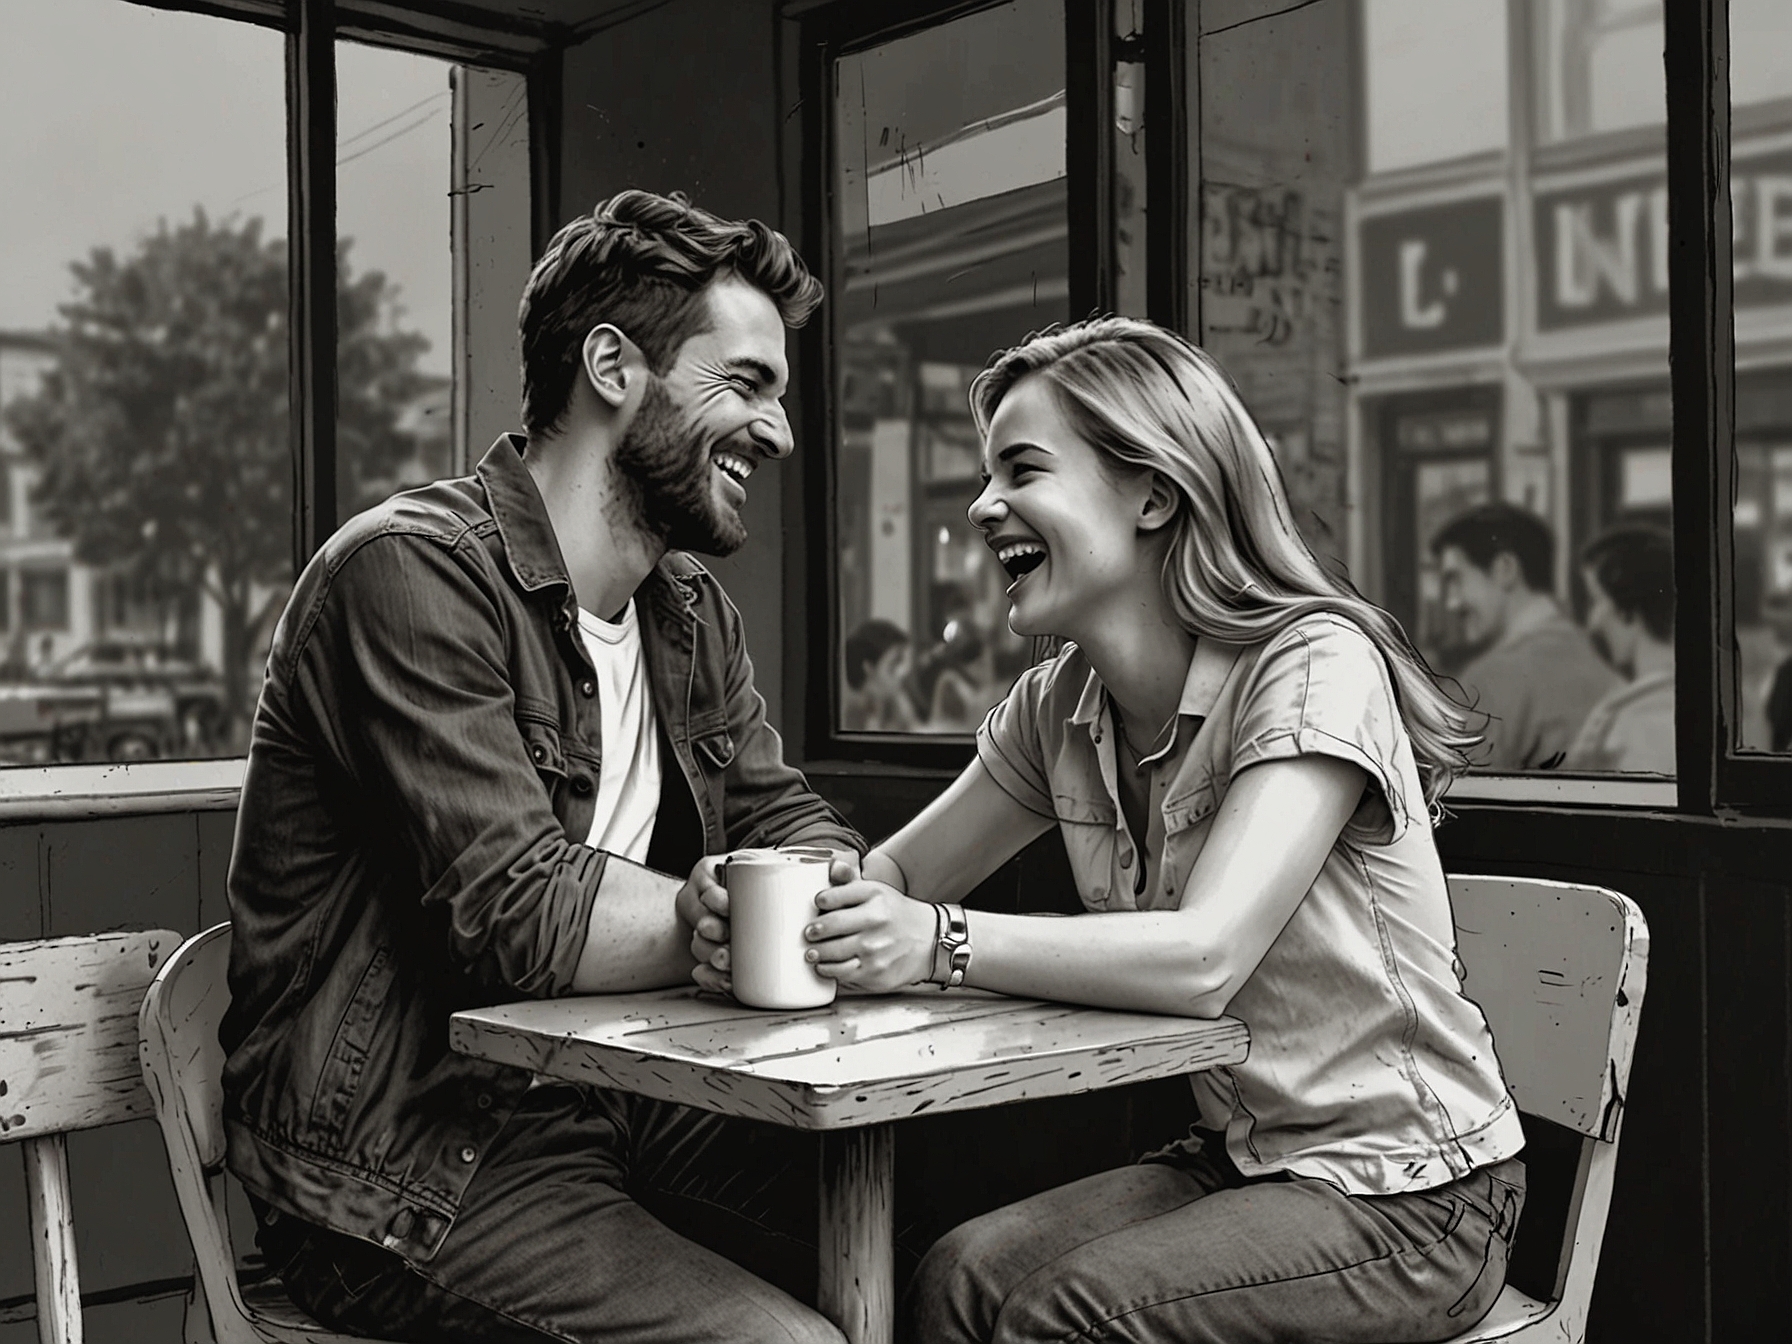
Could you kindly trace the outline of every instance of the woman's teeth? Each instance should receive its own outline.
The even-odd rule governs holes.
[[[1024,541],[1003,546],[997,552],[998,561],[1012,578],[1018,578],[1030,572],[1044,562],[1046,555],[1045,547],[1037,542]]]

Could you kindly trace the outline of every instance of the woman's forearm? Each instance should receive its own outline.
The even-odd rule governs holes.
[[[1203,946],[1196,920],[1184,911],[1094,913],[1062,919],[972,911],[966,913],[973,955],[965,983],[978,988],[1020,996],[1046,998],[1117,1009],[1199,1017],[1220,1016],[1236,989],[1219,949]]]
[[[866,854],[861,865],[861,874],[866,879],[883,883],[906,895],[909,891],[907,877],[900,863],[888,850],[886,841]]]

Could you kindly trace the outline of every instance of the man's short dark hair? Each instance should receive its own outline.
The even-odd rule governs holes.
[[[1581,561],[1623,617],[1640,620],[1651,636],[1662,643],[1672,643],[1675,606],[1675,583],[1672,536],[1660,528],[1636,524],[1611,528],[1588,543],[1581,552]]]
[[[557,231],[531,273],[519,309],[523,375],[522,421],[529,437],[550,433],[561,426],[578,376],[584,340],[592,328],[608,322],[638,345],[654,373],[663,375],[689,337],[709,329],[711,319],[706,290],[719,276],[733,273],[771,298],[787,327],[801,327],[822,299],[822,288],[783,235],[758,220],[726,221],[692,204],[681,192],[663,196],[627,189]]]
[[[908,635],[892,622],[875,617],[860,624],[845,641],[843,651],[847,684],[854,690],[862,688],[868,675],[868,670],[886,656],[891,648],[908,643]]]
[[[1429,544],[1433,554],[1440,556],[1446,548],[1456,547],[1481,571],[1490,571],[1496,557],[1504,552],[1514,555],[1527,588],[1537,593],[1553,590],[1554,538],[1549,526],[1534,514],[1511,504],[1496,502],[1480,505],[1455,517],[1437,532]]]

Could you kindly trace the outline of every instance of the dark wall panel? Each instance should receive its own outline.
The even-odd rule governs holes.
[[[1710,1280],[1713,1340],[1785,1338],[1792,1334],[1792,1249],[1786,1236],[1770,1234],[1788,1225],[1788,1188],[1792,1181],[1792,1063],[1788,1056],[1788,892],[1786,887],[1717,872],[1705,878],[1708,959],[1708,1086],[1711,1139],[1709,1198],[1712,1241]]]
[[[39,830],[35,826],[0,828],[0,940],[21,940],[39,938],[44,934],[44,902],[39,880]]]
[[[235,827],[235,811],[199,813],[196,818],[197,867],[199,886],[199,918],[196,930],[208,928],[229,918],[226,885]]]
[[[96,819],[44,825],[43,872],[49,895],[49,936],[61,936],[121,928],[165,927],[189,934],[197,929],[199,891],[195,813],[173,813],[149,816]]]
[[[235,812],[186,813],[0,825],[0,938],[60,937],[131,928],[165,927],[186,936],[224,916],[223,887]],[[70,1135],[70,1172],[83,1293],[129,1298],[134,1287],[190,1275],[192,1255],[174,1197],[159,1130],[151,1119]],[[35,1323],[18,1318],[33,1291],[21,1161],[10,1144],[0,1153],[0,1344],[36,1339]],[[182,1316],[181,1298],[165,1296],[147,1304],[126,1299],[93,1306],[85,1314],[88,1341],[179,1341]]]
[[[1649,980],[1627,1106],[1617,1181],[1595,1295],[1590,1340],[1792,1338],[1788,1259],[1792,1243],[1792,1094],[1788,1080],[1788,902],[1792,900],[1792,830],[1767,823],[1742,827],[1703,819],[1466,806],[1438,835],[1446,866],[1453,871],[1510,872],[1602,883],[1636,899],[1650,925]]]

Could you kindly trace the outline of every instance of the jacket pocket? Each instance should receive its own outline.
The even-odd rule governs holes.
[[[517,725],[526,750],[551,800],[558,802],[560,787],[567,778],[566,761],[559,732],[551,725],[534,719],[520,719]]]
[[[310,1113],[310,1127],[331,1151],[341,1150],[350,1109],[365,1071],[369,1049],[391,993],[393,978],[391,950],[383,945],[375,951],[344,1008],[315,1087]]]
[[[733,760],[735,753],[735,744],[725,728],[695,739],[694,744],[697,755],[704,764],[717,771],[726,770]]]

